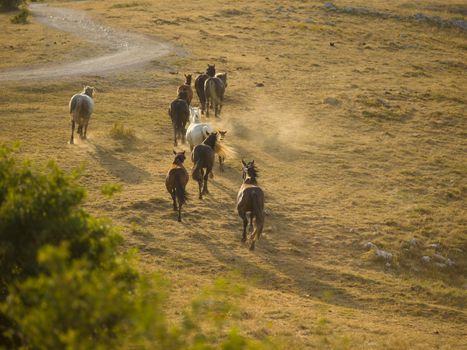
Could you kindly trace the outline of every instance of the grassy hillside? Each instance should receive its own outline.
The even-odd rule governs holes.
[[[345,349],[466,349],[467,247],[465,203],[466,191],[466,30],[442,24],[453,19],[464,19],[467,7],[455,1],[367,1],[335,1],[332,6],[316,1],[193,1],[112,1],[50,2],[55,5],[83,9],[101,23],[173,42],[180,50],[135,71],[43,81],[2,84],[0,141],[22,140],[24,152],[39,162],[54,159],[67,170],[86,165],[82,182],[90,192],[86,205],[94,214],[106,216],[122,227],[128,246],[139,248],[144,271],[163,271],[172,281],[170,305],[180,306],[214,277],[226,275],[248,284],[248,293],[242,302],[242,331],[259,339],[270,335],[284,340],[290,349],[328,348]],[[230,74],[222,118],[212,123],[228,130],[227,139],[239,152],[239,159],[227,159],[225,174],[216,167],[210,195],[201,202],[196,198],[197,184],[191,181],[187,186],[191,196],[181,224],[177,223],[163,182],[172,158],[172,130],[166,110],[185,74],[204,71],[207,63],[215,63],[218,70]],[[83,39],[32,23],[24,26],[10,24],[9,15],[0,14],[0,69],[71,60],[92,54],[95,49]],[[241,223],[234,210],[236,192],[241,183],[240,158],[255,159],[261,172],[260,183],[267,195],[265,236],[253,254],[240,243]],[[96,110],[89,127],[89,140],[73,146],[67,144],[69,136],[68,100],[86,84],[97,87]],[[100,187],[109,181],[123,184],[123,192],[111,201],[100,195]],[[115,121],[134,131],[136,138],[126,142],[110,137]],[[416,13],[440,17],[440,22],[417,20]],[[366,248],[369,241],[393,257],[378,257],[376,249]]]

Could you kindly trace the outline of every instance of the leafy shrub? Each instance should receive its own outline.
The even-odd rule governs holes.
[[[37,261],[37,254],[40,248],[46,245],[58,245],[65,241],[69,241],[70,259],[85,257],[98,266],[103,258],[110,255],[119,238],[112,232],[104,221],[95,219],[79,207],[85,195],[84,190],[75,184],[77,174],[66,175],[51,161],[42,172],[34,171],[29,162],[18,163],[13,156],[14,152],[12,148],[0,147],[0,276],[0,301],[6,294],[6,288],[9,283],[16,280],[36,275],[41,271]]]
[[[30,12],[26,5],[22,6],[18,14],[17,14],[11,18],[11,22],[15,24],[25,24],[29,23],[28,20],[30,13]]]
[[[110,136],[115,139],[127,141],[131,141],[135,139],[136,137],[133,129],[128,127],[126,127],[121,123],[117,122],[115,123],[114,123],[110,131]]]
[[[14,156],[16,147],[0,147],[0,349],[68,349],[73,350],[98,349],[145,349],[164,350],[199,349],[251,350],[276,349],[275,345],[267,341],[255,342],[226,327],[234,309],[229,299],[243,290],[221,279],[192,303],[179,324],[170,325],[164,313],[165,283],[161,278],[142,275],[135,270],[131,254],[120,252],[117,245],[121,240],[106,223],[92,217],[79,207],[86,193],[76,183],[76,175],[65,175],[53,162],[40,172],[34,169],[29,162],[19,162]]]
[[[0,0],[0,9],[4,11],[9,11],[18,9],[19,5],[24,1],[20,0]]]

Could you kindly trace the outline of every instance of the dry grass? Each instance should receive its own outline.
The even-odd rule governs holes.
[[[170,40],[191,53],[187,57],[170,56],[141,70],[108,77],[82,77],[61,81],[9,84],[0,97],[1,141],[22,140],[25,153],[39,161],[53,158],[69,170],[84,162],[87,170],[81,181],[90,191],[88,206],[95,214],[107,216],[123,227],[129,246],[139,248],[144,271],[163,270],[173,282],[171,304],[178,307],[215,277],[235,273],[249,288],[242,302],[241,329],[255,337],[275,336],[293,349],[452,349],[465,348],[467,243],[465,207],[466,187],[466,116],[465,33],[409,22],[365,16],[352,16],[324,11],[321,2],[240,1],[235,3],[202,1],[195,4],[144,0],[144,12],[137,6],[120,6],[121,1],[93,1],[62,4],[86,10],[102,22]],[[186,207],[183,224],[177,224],[163,180],[172,159],[172,130],[166,109],[185,73],[203,71],[207,63],[215,63],[219,70],[230,72],[222,119],[216,125],[229,130],[229,140],[240,154],[238,159],[227,159],[225,174],[216,168],[210,194],[202,203],[193,197]],[[0,68],[72,59],[74,49],[88,44],[32,23],[14,33],[7,17],[0,17],[0,43],[28,50],[0,51]],[[233,209],[236,192],[241,182],[239,159],[254,159],[261,170],[260,182],[267,194],[266,237],[259,243],[257,253],[251,254],[240,243],[241,224]],[[97,86],[96,109],[89,127],[89,140],[69,147],[67,100],[85,84]],[[450,18],[457,2],[431,1],[429,10],[421,2],[392,1],[353,2],[336,1],[336,5],[364,6],[403,14],[424,12]],[[115,123],[122,123],[138,135],[138,142],[128,149],[112,139],[108,132]],[[394,255],[391,261],[374,260],[363,246],[368,240]],[[100,195],[100,187],[107,182],[123,184],[123,191],[110,201]],[[421,257],[438,255],[454,260],[453,268],[423,264]],[[65,45],[44,45],[63,37]],[[189,193],[197,193],[196,183],[189,182]]]

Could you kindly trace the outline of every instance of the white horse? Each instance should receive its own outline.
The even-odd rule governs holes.
[[[199,108],[195,107],[190,107],[190,125],[187,130],[186,135],[186,139],[190,145],[191,152],[195,146],[202,143],[208,136],[216,131],[207,123],[201,123],[200,118],[201,113]],[[215,150],[214,150],[217,155],[219,160],[220,170],[224,172],[224,164],[225,158],[230,157],[228,158],[234,157],[237,155],[234,149],[222,142],[224,138],[227,131],[223,130],[218,130],[218,141],[215,145]]]
[[[93,112],[94,108],[93,94],[95,89],[93,87],[85,86],[82,93],[76,94],[72,96],[69,103],[69,107],[71,123],[71,133],[70,144],[74,144],[74,136],[75,124],[79,125],[77,131],[81,138],[86,139],[86,137],[89,120]]]
[[[187,130],[186,135],[186,139],[190,146],[191,152],[195,146],[202,143],[206,138],[210,134],[216,132],[209,124],[205,123],[201,123],[200,116],[200,109],[196,107],[190,107],[190,124]]]

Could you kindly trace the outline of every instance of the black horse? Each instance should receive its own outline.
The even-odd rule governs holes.
[[[194,147],[192,154],[192,160],[194,164],[192,171],[192,178],[199,183],[199,199],[203,199],[203,194],[207,194],[209,193],[207,184],[209,175],[212,171],[214,165],[215,155],[215,148],[217,140],[217,131],[208,135],[206,139],[200,144]],[[203,170],[206,169],[206,172]]]
[[[215,75],[215,65],[209,65],[208,63],[208,69],[207,67],[206,73],[199,75],[198,76],[195,81],[195,88],[200,102],[201,108],[201,112],[203,115],[206,108],[205,86],[205,82],[208,78],[216,76]]]
[[[186,126],[189,120],[190,112],[189,107],[187,101],[187,95],[186,91],[181,91],[176,98],[170,105],[168,112],[172,122],[174,133],[174,146],[178,146],[177,138],[181,138],[183,144],[185,142]]]

